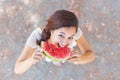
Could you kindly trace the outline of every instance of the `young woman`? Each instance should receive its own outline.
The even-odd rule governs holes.
[[[93,51],[91,47],[85,38],[81,30],[78,26],[78,20],[74,13],[71,12],[66,10],[57,10],[48,20],[48,22],[46,26],[42,29],[38,28],[33,31],[27,40],[27,41],[23,50],[21,54],[17,60],[15,64],[15,73],[18,74],[23,73],[28,70],[31,66],[37,62],[40,62],[45,57],[41,51],[41,50],[42,49],[37,47],[41,44],[41,41],[46,41],[59,47],[70,46],[68,47],[72,48],[77,45],[80,49],[82,53],[82,55],[81,56],[79,51],[73,51],[73,56],[67,60],[70,62],[76,64],[83,64],[88,63],[94,60],[94,55]]]

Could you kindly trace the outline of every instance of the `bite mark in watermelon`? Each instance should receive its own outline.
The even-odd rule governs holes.
[[[54,45],[47,42],[41,42],[41,46],[43,49],[43,54],[47,57],[53,61],[58,62],[60,62],[63,61],[61,62],[65,61],[70,57],[71,53],[71,49],[66,46],[64,47],[58,47]]]

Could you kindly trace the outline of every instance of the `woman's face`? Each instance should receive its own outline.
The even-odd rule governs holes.
[[[51,43],[57,45],[59,47],[69,46],[72,42],[75,34],[76,34],[76,28],[74,27],[69,27],[71,28],[65,27],[64,27],[54,30],[51,31],[51,36],[49,40]]]

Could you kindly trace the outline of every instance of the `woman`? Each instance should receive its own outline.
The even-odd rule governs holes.
[[[77,45],[79,47],[83,54],[81,56],[80,53],[77,51],[73,51],[73,56],[67,60],[70,62],[76,64],[83,64],[88,63],[94,60],[94,55],[93,51],[91,47],[85,38],[81,30],[78,26],[78,20],[74,13],[71,12],[66,10],[57,10],[48,20],[48,22],[46,26],[41,30],[40,28],[35,29],[31,34],[27,40],[26,44],[21,54],[17,60],[15,64],[15,73],[18,74],[23,73],[28,70],[31,66],[37,62],[39,62],[43,60],[41,59],[45,57],[44,56],[42,52],[41,54],[41,50],[42,49],[37,47],[41,44],[41,41],[46,41],[55,45],[59,47],[68,46],[72,48]]]

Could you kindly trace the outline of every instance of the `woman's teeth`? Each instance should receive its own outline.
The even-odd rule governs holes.
[[[63,47],[65,46],[58,43],[58,47]]]

